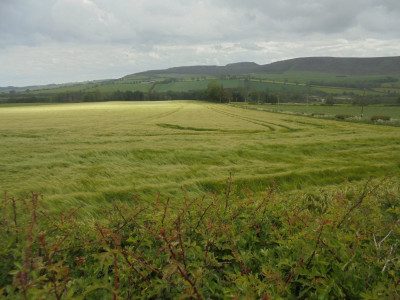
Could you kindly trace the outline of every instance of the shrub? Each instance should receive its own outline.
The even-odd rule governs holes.
[[[335,118],[344,120],[347,119],[356,117],[354,115],[346,114],[338,114],[334,116],[336,117]]]
[[[381,120],[384,121],[390,121],[391,117],[390,116],[382,115],[376,115],[371,117],[371,121],[374,122]]]
[[[278,193],[274,182],[261,198],[239,190],[229,180],[226,191],[220,194],[214,192],[199,198],[175,200],[158,198],[152,203],[140,203],[137,197],[126,203],[115,202],[104,213],[105,218],[95,223],[78,221],[79,208],[59,214],[50,214],[40,203],[40,196],[33,193],[30,199],[15,199],[6,195],[0,205],[0,260],[3,274],[0,278],[0,298],[19,299],[70,299],[78,297],[84,299],[168,299],[183,298],[212,299],[235,298],[241,299],[312,298],[353,299],[400,298],[400,263],[398,259],[400,240],[400,225],[399,182],[386,178],[380,182],[369,182],[363,187],[350,186],[337,193],[317,193],[289,198]],[[249,195],[248,199],[239,198],[240,193]]]

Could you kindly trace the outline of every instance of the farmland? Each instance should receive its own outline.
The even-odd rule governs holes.
[[[353,59],[339,58],[301,58],[262,65],[246,62],[230,64],[223,66],[191,66],[141,72],[125,76],[121,78],[73,83],[61,84],[52,84],[44,86],[12,87],[0,87],[0,103],[65,102],[63,103],[113,101],[202,100],[224,102],[234,101],[247,102],[276,103],[279,97],[280,103],[305,103],[310,96],[316,99],[323,99],[329,97],[335,104],[353,104],[362,101],[367,104],[395,105],[399,104],[400,80],[397,57],[390,58]],[[218,83],[223,89],[223,97],[210,97],[208,89],[210,84]],[[131,95],[136,92],[136,96]]]
[[[329,118],[339,114],[347,114],[352,115],[360,121],[361,109],[363,112],[363,120],[368,121],[372,117],[378,115],[383,116],[381,115],[389,116],[393,121],[392,123],[398,125],[400,120],[400,106],[392,106],[372,105],[366,106],[362,109],[361,105],[321,105],[317,104],[309,105],[299,105],[289,104],[277,105],[265,104],[263,105],[239,103],[234,103],[233,105],[244,108],[256,109],[274,112],[281,112],[301,114],[312,116]],[[391,124],[388,121],[387,124]]]
[[[158,191],[168,196],[177,196],[183,186],[192,196],[223,188],[230,172],[238,183],[258,192],[264,191],[270,179],[278,179],[283,190],[310,189],[342,183],[344,178],[358,180],[399,172],[399,129],[315,119],[262,112],[198,102],[171,102],[68,104],[0,108],[1,162],[1,188],[22,196],[32,190],[44,194],[49,205],[56,208],[84,205],[89,214],[96,212],[99,205],[106,205],[115,198],[127,200],[134,194],[139,194],[145,200],[153,199]]]
[[[0,269],[0,298],[53,299],[110,299],[233,298],[267,299],[271,298],[397,298],[400,294],[398,248],[399,243],[400,189],[400,136],[398,127],[346,122],[249,109],[220,104],[191,101],[143,101],[34,105],[0,105],[0,189],[5,192],[0,205]]]

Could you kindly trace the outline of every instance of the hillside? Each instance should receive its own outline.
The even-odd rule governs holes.
[[[316,72],[331,73],[343,75],[384,75],[400,72],[400,56],[395,57],[358,58],[319,57],[310,57],[298,58],[275,62],[269,64],[261,65],[250,62],[235,63],[224,66],[191,66],[177,67],[161,70],[153,70],[137,73],[135,75],[153,76],[159,74],[193,74],[219,76],[220,75],[242,75],[252,73],[260,74],[264,73],[271,74],[281,74],[289,71],[304,72]]]
[[[103,80],[42,86],[0,88],[0,103],[70,102],[115,101],[161,100],[206,100],[215,101],[206,91],[210,82],[216,81],[226,90],[224,102],[239,101],[276,102],[279,96],[280,102],[306,102],[310,95],[314,99],[322,99],[329,95],[335,98],[335,103],[357,103],[357,97],[364,96],[369,98],[365,100],[370,104],[400,104],[400,57],[358,58],[312,57],[297,58],[286,60],[264,65],[259,65],[253,62],[244,62],[234,63],[223,66],[188,66],[176,67],[160,70],[152,70],[129,75],[119,79]],[[221,102],[222,98],[217,97]]]
[[[306,71],[311,72],[317,72],[332,73],[346,75],[382,75],[396,73],[400,72],[400,56],[396,57],[387,57],[365,58],[347,58],[325,57],[319,57],[297,58],[273,63],[261,66],[257,70],[258,73],[281,73],[289,71],[295,71],[302,72]]]
[[[241,75],[249,73],[256,73],[261,66],[253,62],[241,62],[239,63],[235,63],[229,64],[225,66],[218,66],[214,65],[210,66],[189,66],[175,67],[162,70],[153,70],[137,73],[133,75],[136,75],[152,76],[160,74],[185,74],[208,75],[214,76],[227,75]]]

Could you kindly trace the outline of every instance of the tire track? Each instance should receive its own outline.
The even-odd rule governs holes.
[[[184,109],[184,105],[180,105],[179,107],[170,111],[164,112],[157,114],[151,115],[142,119],[136,124],[141,125],[142,125],[148,122],[148,121],[152,121],[160,119],[171,115],[177,113],[182,110]]]
[[[232,113],[223,110],[218,108],[212,108],[208,106],[206,107],[218,113],[222,114],[239,119],[261,126],[269,128],[271,131],[275,131],[277,129],[273,127],[273,126],[282,128],[292,132],[297,131],[299,131],[299,129],[295,129],[285,125],[279,124],[274,123],[247,117],[242,116]]]

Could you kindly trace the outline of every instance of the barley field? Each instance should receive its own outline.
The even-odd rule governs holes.
[[[383,177],[389,174],[397,177],[400,173],[400,128],[342,122],[244,109],[223,105],[191,101],[159,102],[119,102],[0,107],[0,190],[17,197],[23,197],[31,191],[41,193],[47,206],[54,210],[61,210],[82,205],[86,213],[93,216],[114,200],[127,201],[131,199],[154,200],[159,193],[165,197],[188,196],[197,197],[214,190],[223,191],[231,174],[236,185],[253,193],[264,193],[274,179],[282,192],[308,191],[340,185],[347,181],[354,182]]]

